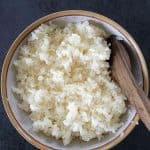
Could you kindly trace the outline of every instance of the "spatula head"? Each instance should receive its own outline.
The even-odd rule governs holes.
[[[112,35],[108,37],[107,40],[107,41],[110,45],[110,47],[112,51],[110,62],[111,65],[113,61],[112,59],[113,59],[112,55],[113,57],[113,53],[115,53],[115,49],[112,47],[114,43],[111,42],[115,41],[113,42],[119,42],[121,45],[122,43],[122,45],[126,51],[124,52],[125,58],[129,68],[131,69],[132,73],[135,78],[137,82],[140,87],[143,87],[143,77],[141,65],[140,61],[137,54],[132,46],[127,43],[122,37],[114,36],[116,35]]]

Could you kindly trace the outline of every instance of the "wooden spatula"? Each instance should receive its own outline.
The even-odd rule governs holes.
[[[138,85],[135,80],[130,69],[130,62],[129,57],[126,50],[120,41],[115,38],[114,36],[110,36],[108,39],[111,44],[112,53],[111,57],[112,63],[111,61],[111,66],[112,76],[115,81],[119,84],[122,90],[128,99],[131,104],[134,105],[141,119],[147,128],[150,130],[150,101],[144,92]]]

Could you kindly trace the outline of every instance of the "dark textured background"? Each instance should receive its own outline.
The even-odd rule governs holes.
[[[111,18],[123,26],[135,39],[138,43],[141,48],[147,63],[150,71],[150,16],[149,18],[150,12],[150,0],[0,0],[0,68],[1,70],[3,60],[11,44],[18,34],[28,25],[37,19],[50,13],[62,10],[73,9],[80,9],[92,11],[102,14]],[[9,121],[2,105],[2,103],[0,100],[0,150],[34,150],[35,148],[33,147],[22,138],[12,126]],[[145,128],[141,122],[128,137],[122,142],[113,149],[116,150],[150,150],[150,134]]]

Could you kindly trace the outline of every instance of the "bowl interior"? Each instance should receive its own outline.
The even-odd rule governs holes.
[[[11,60],[8,70],[7,79],[6,83],[8,100],[13,113],[16,119],[20,125],[28,134],[41,143],[47,146],[47,147],[51,147],[57,149],[63,149],[67,150],[72,149],[70,150],[81,149],[79,150],[92,149],[98,147],[100,147],[116,138],[117,136],[121,136],[123,132],[131,122],[134,117],[136,113],[136,111],[133,107],[129,107],[127,113],[122,118],[125,124],[114,134],[110,134],[100,141],[99,142],[96,138],[88,142],[83,142],[78,140],[74,140],[70,145],[64,146],[61,140],[57,141],[53,138],[44,136],[44,135],[37,133],[35,133],[32,129],[32,124],[28,116],[28,114],[21,110],[18,106],[18,102],[17,98],[12,92],[11,88],[15,86],[15,72],[12,64],[16,58],[18,54],[18,48],[17,48]],[[88,20],[95,23],[99,24],[99,25],[104,27],[104,28],[108,33],[109,34],[113,34],[122,37],[130,48],[130,44],[123,34],[119,32],[119,31],[112,26],[105,22],[99,20],[95,18],[83,16],[65,16],[57,18],[51,20],[55,23],[60,25],[64,25],[70,22],[75,22]],[[132,52],[134,56],[132,61],[134,61],[134,67],[132,70],[135,77],[140,84],[143,83],[142,74],[140,67],[140,64],[135,62],[138,62],[137,57],[138,56],[134,55],[135,52],[132,48],[129,50],[131,54]]]

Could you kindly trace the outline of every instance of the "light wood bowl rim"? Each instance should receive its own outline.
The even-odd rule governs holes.
[[[103,21],[109,24],[118,30],[125,36],[136,51],[140,60],[142,68],[144,81],[143,82],[144,86],[144,90],[148,95],[149,84],[149,80],[147,67],[142,53],[139,47],[135,41],[132,37],[125,29],[115,22],[108,18],[102,15],[93,12],[81,10],[69,10],[65,11],[62,11],[50,14],[37,20],[30,25],[18,36],[9,49],[9,50],[5,58],[2,69],[1,78],[1,92],[3,104],[8,117],[10,121],[19,133],[30,143],[34,146],[39,149],[54,149],[41,143],[32,137],[21,127],[19,123],[16,119],[11,109],[7,98],[6,83],[8,67],[12,57],[15,51],[18,46],[22,41],[30,32],[36,28],[42,23],[44,23],[52,19],[64,16],[86,16],[98,19],[99,20]],[[124,134],[121,136],[116,137],[115,139],[102,146],[96,149],[103,150],[109,149],[116,145],[124,139],[132,130],[135,127],[136,123],[139,119],[139,118],[138,114],[136,114],[132,121],[135,123],[130,123],[126,129],[124,130]]]

